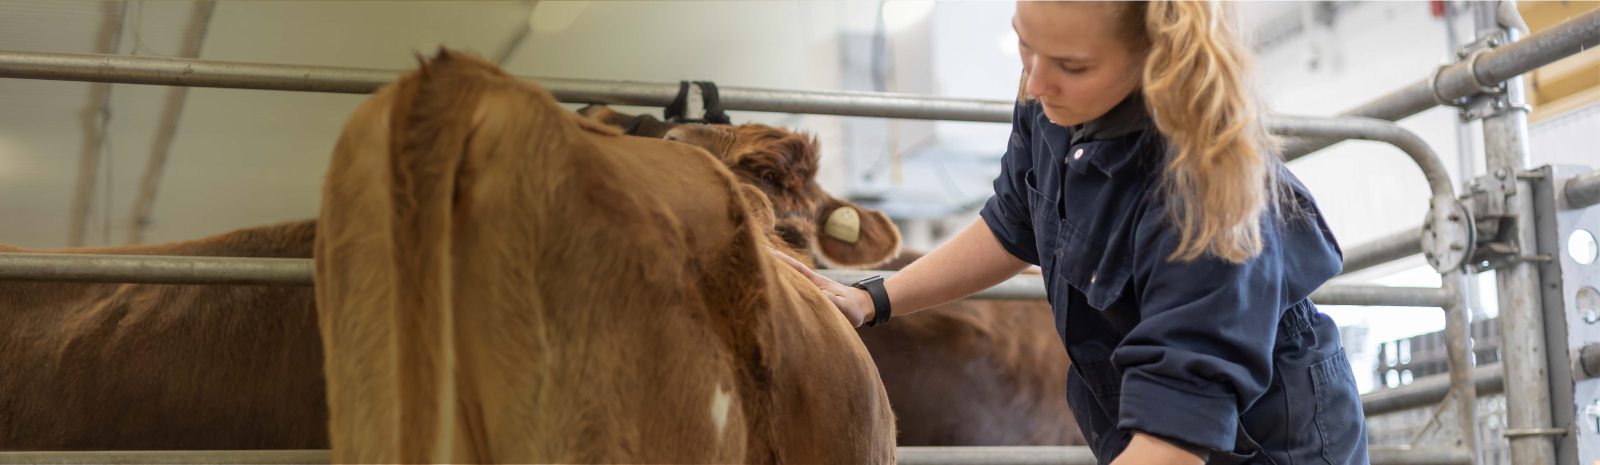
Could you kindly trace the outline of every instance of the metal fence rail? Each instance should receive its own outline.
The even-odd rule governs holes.
[[[402,71],[232,62],[151,57],[0,51],[0,77],[137,84],[349,93],[367,93],[391,81]],[[861,92],[810,92],[734,87],[719,88],[724,109],[739,110],[962,121],[1009,122],[1013,103],[1008,101],[936,98],[916,95]],[[1560,25],[1483,54],[1475,65],[1481,82],[1499,82],[1600,44],[1600,10],[1578,16]],[[1480,91],[1469,71],[1473,64],[1464,61],[1447,67],[1434,77],[1421,80],[1343,114],[1395,121],[1439,105],[1432,91],[1447,100],[1474,94]],[[610,81],[539,79],[560,100],[572,102],[666,106],[676,96],[679,85]],[[1299,140],[1285,148],[1285,157],[1291,160],[1338,142],[1331,139]]]
[[[312,264],[310,259],[220,257],[24,253],[0,253],[0,280],[33,281],[133,283],[166,284],[213,284],[311,286],[312,282]]]
[[[233,62],[142,56],[0,51],[0,78],[8,78],[225,88],[367,94],[399,77],[406,71],[335,67]],[[742,87],[718,87],[718,93],[724,110],[737,110],[958,121],[1010,122],[1014,104],[1010,101],[942,98],[921,95],[871,92],[778,90]],[[679,84],[540,78],[534,78],[560,101],[665,107],[678,95]]]
[[[0,452],[0,464],[36,464],[61,465],[74,464],[137,465],[172,464],[326,464],[330,462],[328,450],[293,450],[271,451],[257,450],[253,451],[121,451],[99,452]],[[1032,447],[898,447],[897,452],[898,464],[909,465],[1094,465],[1096,461],[1086,447],[1036,446]],[[1470,463],[1466,451],[1451,449],[1417,449],[1373,447],[1369,455],[1372,465],[1465,465]]]
[[[1351,273],[1416,255],[1421,254],[1421,243],[1422,231],[1419,226],[1396,233],[1381,237],[1366,243],[1356,245],[1345,250],[1344,259],[1343,273]]]
[[[1419,378],[1410,384],[1401,387],[1377,390],[1360,396],[1364,413],[1367,417],[1436,405],[1446,397],[1451,387],[1450,377],[1447,373]],[[1492,395],[1504,392],[1504,377],[1503,368],[1498,364],[1489,364],[1473,368],[1472,379],[1478,395]]]
[[[309,259],[223,257],[0,253],[0,281],[25,281],[107,283],[309,286],[313,285],[313,265]],[[1364,305],[1442,307],[1450,297],[1438,288],[1341,285],[1328,285],[1313,293],[1312,300],[1321,305]],[[971,297],[979,299],[1042,299],[1046,297],[1043,276],[1023,273]],[[821,274],[840,282],[853,282],[872,275],[890,276],[896,272],[881,270],[820,270]]]

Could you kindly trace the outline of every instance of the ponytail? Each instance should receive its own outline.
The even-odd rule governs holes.
[[[1278,198],[1276,160],[1271,152],[1270,139],[1261,121],[1249,78],[1249,53],[1216,2],[1167,0],[1123,5],[1122,19],[1132,48],[1146,50],[1147,56],[1142,78],[1142,94],[1156,128],[1166,138],[1168,151],[1161,181],[1170,217],[1179,234],[1179,244],[1169,260],[1191,261],[1206,255],[1241,264],[1262,251],[1261,216]]]

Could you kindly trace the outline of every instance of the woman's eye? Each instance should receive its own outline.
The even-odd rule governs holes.
[[[1072,74],[1081,74],[1087,71],[1089,69],[1085,67],[1069,66],[1065,64],[1058,64],[1059,69],[1067,73]]]

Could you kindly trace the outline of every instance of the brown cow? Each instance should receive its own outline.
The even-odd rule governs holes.
[[[581,115],[608,125],[621,129],[624,134],[652,138],[663,138],[667,132],[679,124],[662,121],[650,114],[628,115],[617,112],[605,105],[593,104],[579,109],[577,113]]]
[[[55,283],[0,281],[0,446],[0,450],[325,449],[327,415],[315,310],[311,290],[298,287]],[[68,253],[310,258],[315,224],[304,221],[249,229],[206,239],[172,244],[72,250]],[[0,246],[5,253],[31,251]]]
[[[1054,318],[1048,304],[1041,300],[967,300],[946,304],[893,320],[890,324],[858,331],[881,374],[898,422],[898,443],[902,446],[1016,446],[1083,445],[1087,444],[1066,402],[1065,383],[1070,362],[1054,330]],[[897,271],[921,255],[907,251],[882,267]]]
[[[962,300],[901,318],[884,327],[862,329],[859,333],[877,364],[898,422],[900,446],[1086,445],[1065,399],[1065,377],[1070,363],[1055,332],[1052,311],[1043,300]],[[626,115],[602,106],[589,106],[579,112],[604,123],[701,147],[725,162],[742,181],[757,186],[785,203],[784,212],[811,212],[814,219],[831,210],[828,203],[813,201],[819,198],[833,199],[816,184],[817,146],[809,136],[759,124],[725,125],[678,125]],[[858,260],[841,260],[828,252],[841,241],[829,234],[816,234],[818,225],[827,230],[827,223],[800,215],[786,223],[781,221],[776,229],[793,250],[822,252],[822,265],[857,267],[876,265]],[[915,253],[904,253],[880,267],[895,271],[921,256]],[[796,257],[810,265],[817,265],[810,255]],[[801,191],[801,196],[780,194]],[[770,141],[793,141],[773,145]]]
[[[322,369],[322,353],[311,289],[294,287],[44,283],[0,281],[0,359],[0,450],[140,450],[319,449],[327,447],[327,411]],[[310,220],[241,230],[203,239],[172,244],[47,251],[0,247],[0,251],[116,254],[310,258],[316,224]],[[798,192],[769,191],[775,203],[791,207],[770,213],[773,218],[813,218],[818,224],[786,227],[783,241],[774,241],[774,246],[798,257],[812,254],[789,248],[786,243],[811,244],[811,239],[794,240],[795,230],[813,234],[839,206],[859,207],[810,188],[801,199]],[[828,260],[843,263],[880,261],[898,248],[898,234],[882,214],[860,208],[859,247],[830,246],[823,253],[839,252]],[[801,137],[792,134],[749,145],[748,155],[736,158],[781,157],[815,167],[815,147],[794,150]],[[808,181],[815,174],[808,170],[782,174]]]
[[[806,279],[766,252],[772,223],[760,191],[739,184],[722,164],[694,146],[630,136],[564,111],[549,93],[476,58],[442,51],[419,70],[380,90],[352,115],[335,151],[326,184],[316,244],[317,300],[326,356],[333,456],[338,462],[599,462],[888,463],[894,457],[893,420],[877,372],[849,325]]]

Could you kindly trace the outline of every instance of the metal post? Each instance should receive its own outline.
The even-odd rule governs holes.
[[[1445,310],[1447,354],[1449,358],[1449,377],[1461,433],[1459,446],[1471,451],[1478,451],[1476,402],[1478,395],[1474,376],[1470,333],[1470,310],[1467,305],[1468,275],[1461,266],[1441,276],[1444,291],[1450,298]]]
[[[1493,183],[1505,197],[1505,212],[1515,224],[1510,240],[1521,257],[1496,270],[1500,312],[1502,365],[1505,372],[1506,394],[1506,425],[1513,465],[1547,465],[1556,463],[1555,447],[1549,435],[1552,425],[1552,409],[1539,274],[1535,264],[1525,258],[1536,254],[1536,235],[1531,184],[1515,179],[1529,164],[1528,132],[1523,80],[1514,73],[1507,75],[1488,74],[1487,53],[1479,73],[1489,82],[1504,81],[1504,99],[1497,112],[1483,119],[1487,172],[1498,181]],[[1479,35],[1505,33],[1508,44],[1497,53],[1503,53],[1517,45],[1518,30],[1502,27],[1494,11],[1499,5],[1493,1],[1476,4],[1484,13],[1479,16]],[[1579,19],[1600,16],[1591,13]],[[1595,29],[1600,30],[1600,21],[1596,21]]]

